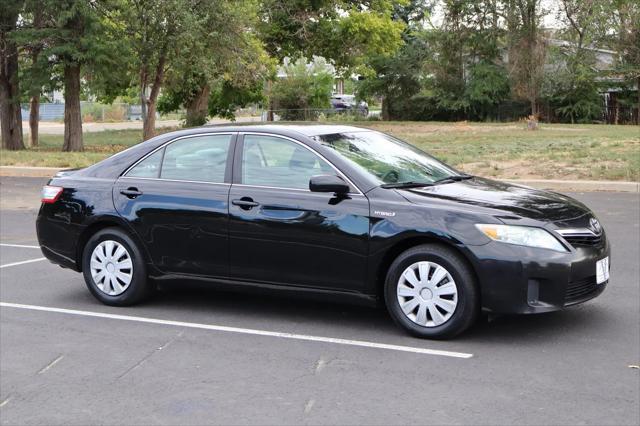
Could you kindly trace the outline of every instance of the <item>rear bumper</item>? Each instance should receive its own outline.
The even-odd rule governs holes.
[[[77,272],[81,272],[76,261],[60,253],[56,252],[45,246],[40,246],[41,250],[43,254],[48,260],[65,268],[71,269]]]
[[[80,266],[77,262],[77,245],[78,237],[82,229],[81,227],[70,223],[62,217],[50,216],[42,213],[42,209],[48,209],[50,205],[43,205],[36,221],[36,231],[39,245],[44,256],[53,263],[76,271],[80,271]]]
[[[555,311],[590,300],[600,295],[605,289],[608,283],[596,284],[596,262],[610,255],[610,246],[605,237],[599,247],[588,247],[572,248],[569,253],[562,253],[549,250],[524,247],[494,242],[481,246],[469,247],[475,258],[475,265],[480,281],[482,304],[483,310],[495,313],[538,313]]]

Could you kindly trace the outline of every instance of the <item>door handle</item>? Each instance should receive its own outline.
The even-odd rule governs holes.
[[[232,200],[232,204],[238,206],[243,209],[245,210],[249,210],[252,208],[260,205],[259,203],[254,201],[249,197],[244,197],[240,199],[236,199]]]
[[[121,190],[120,193],[131,199],[133,199],[143,194],[143,193],[136,188],[134,187],[129,187],[129,188]]]

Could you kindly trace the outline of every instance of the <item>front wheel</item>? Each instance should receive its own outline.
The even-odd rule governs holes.
[[[137,303],[147,297],[150,291],[150,286],[147,279],[146,266],[140,250],[128,234],[116,228],[106,228],[93,235],[86,244],[83,254],[83,273],[86,284],[92,295],[105,304],[115,306],[125,306]]]
[[[445,246],[433,244],[426,244],[409,249],[396,258],[389,269],[385,283],[385,303],[392,317],[397,324],[414,336],[436,339],[452,338],[467,329],[476,319],[479,309],[479,298],[474,275],[470,267],[460,255]]]

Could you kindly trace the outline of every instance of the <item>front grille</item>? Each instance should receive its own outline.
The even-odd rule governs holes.
[[[558,229],[556,232],[560,234],[567,242],[575,248],[584,247],[601,247],[604,241],[604,232],[597,233],[590,229],[586,228],[576,228],[574,229]]]
[[[602,242],[603,239],[602,235],[575,235],[573,236],[567,235],[563,237],[567,242],[573,246],[599,246]]]
[[[596,275],[589,277],[582,280],[571,282],[568,284],[565,295],[565,304],[569,304],[589,297],[589,296],[597,291],[599,286],[596,281]]]

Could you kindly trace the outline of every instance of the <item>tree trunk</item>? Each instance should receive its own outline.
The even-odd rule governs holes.
[[[71,151],[83,151],[82,119],[80,105],[80,64],[68,64],[64,66],[64,98],[65,102],[64,119],[64,142],[62,150],[66,152]]]
[[[538,114],[537,104],[535,99],[530,99],[531,111],[531,115],[536,118],[537,118]]]
[[[208,113],[208,104],[210,92],[210,87],[206,84],[201,88],[200,88],[193,98],[188,103],[186,107],[186,127],[200,126],[206,124]]]
[[[39,144],[39,109],[40,103],[41,87],[31,87],[30,92],[30,112],[29,116],[30,136],[30,147],[37,147]],[[34,70],[39,68],[39,57],[43,47],[43,43],[37,43],[32,49],[31,54],[32,66]],[[33,27],[37,29],[43,29],[44,13],[43,8],[35,8],[33,20]]]
[[[146,119],[143,119],[143,140],[147,140],[155,136],[156,109],[156,102],[149,99],[146,103],[147,105],[147,110]]]
[[[39,143],[39,117],[40,95],[33,95],[30,100],[30,113],[29,117],[30,135],[30,147],[37,147]]]
[[[272,94],[272,81],[268,79],[267,84],[267,91],[268,99],[267,108],[266,121],[271,122],[275,121],[274,120],[274,104]]]
[[[20,150],[25,148],[23,143],[21,109],[19,101],[20,97],[18,75],[18,53],[16,43],[9,38],[9,32],[16,27],[17,14],[7,14],[2,16],[0,24],[0,128],[2,148],[12,150]]]
[[[389,101],[388,103],[387,97],[383,97],[382,102],[381,111],[382,121],[386,121],[390,120]]]
[[[156,69],[152,88],[148,97],[145,102],[147,109],[146,114],[143,114],[143,140],[147,140],[155,136],[155,128],[157,104],[157,100],[163,81],[166,58],[163,54],[159,59]],[[143,85],[142,89],[143,91],[147,88]],[[144,97],[144,93],[142,93],[142,97]]]

